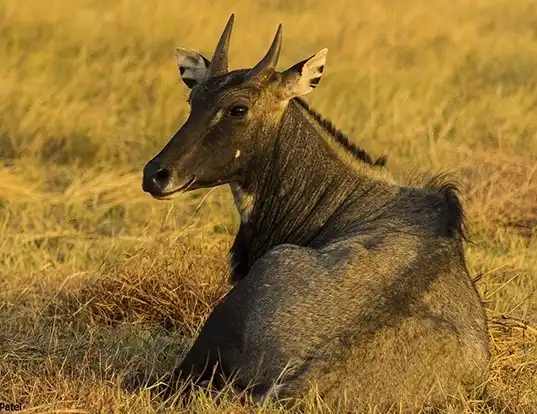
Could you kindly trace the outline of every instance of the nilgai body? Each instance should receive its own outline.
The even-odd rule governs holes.
[[[459,396],[484,383],[489,361],[488,337],[483,306],[465,264],[463,212],[456,187],[442,176],[433,176],[418,184],[398,184],[385,173],[384,158],[375,161],[305,103],[301,97],[319,85],[326,59],[326,48],[282,72],[275,70],[281,47],[282,35],[281,24],[267,54],[251,69],[229,71],[227,61],[233,14],[219,41],[211,61],[196,52],[182,48],[176,50],[177,65],[184,82],[191,90],[188,100],[192,110],[186,122],[161,151],[144,168],[143,189],[158,199],[191,190],[229,184],[242,221],[230,253],[233,288],[213,310],[187,355],[176,370],[168,389],[174,390],[189,379],[195,384],[218,383],[218,379],[233,379],[235,388],[248,389],[255,398],[302,398],[313,386],[323,400],[357,410],[375,406],[381,409],[430,407],[443,404],[449,396]]]

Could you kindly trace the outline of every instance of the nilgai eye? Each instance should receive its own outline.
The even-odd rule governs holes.
[[[247,107],[243,105],[234,105],[229,111],[230,115],[234,117],[241,117],[245,115],[248,111],[248,107]]]

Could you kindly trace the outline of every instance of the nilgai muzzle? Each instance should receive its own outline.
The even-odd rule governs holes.
[[[191,91],[189,101],[192,110],[186,122],[157,156],[144,167],[143,189],[159,199],[190,190],[229,184],[241,217],[240,228],[230,252],[233,288],[213,311],[184,359],[176,371],[169,390],[174,390],[188,378],[203,384],[215,373],[217,378],[234,378],[236,388],[249,388],[254,396],[301,397],[314,385],[323,399],[357,408],[369,405],[414,407],[441,404],[448,396],[466,392],[484,382],[489,360],[488,339],[484,310],[465,264],[463,214],[456,187],[439,175],[414,185],[396,184],[385,171],[383,158],[375,161],[299,98],[317,87],[325,66],[326,48],[282,72],[275,71],[281,47],[282,31],[281,24],[267,53],[253,69],[228,71],[228,49],[233,20],[232,15],[210,61],[194,51],[178,48],[176,54],[180,75]]]

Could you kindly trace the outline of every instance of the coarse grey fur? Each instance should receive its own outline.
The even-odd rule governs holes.
[[[212,312],[169,385],[172,392],[189,378],[199,385],[212,378],[233,378],[238,389],[250,388],[254,396],[301,397],[314,385],[323,399],[358,411],[372,405],[384,410],[396,407],[407,409],[442,405],[448,396],[467,392],[485,381],[489,359],[488,338],[484,310],[465,264],[463,214],[456,187],[439,175],[419,185],[407,186],[395,183],[384,170],[383,160],[375,162],[364,151],[352,149],[347,139],[297,97],[312,90],[319,83],[303,77],[317,73],[310,62],[324,62],[321,52],[283,72],[273,70],[281,42],[281,28],[264,60],[253,69],[227,72],[228,25],[215,54],[226,53],[225,65],[214,69],[215,77],[202,71],[210,61],[184,49],[177,61],[185,82],[193,89],[189,100],[193,111],[184,126],[144,170],[144,189],[159,199],[175,192],[230,183],[241,218],[241,225],[230,253],[234,286]],[[236,108],[236,95],[240,95],[247,112]],[[335,147],[353,156],[350,162]]]

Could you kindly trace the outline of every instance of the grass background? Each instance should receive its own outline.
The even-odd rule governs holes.
[[[407,0],[331,0],[188,1],[102,0],[2,0],[0,8],[0,402],[23,402],[28,413],[130,412],[249,412],[255,409],[228,398],[218,402],[201,393],[190,407],[171,407],[152,397],[147,389],[131,394],[120,387],[125,375],[134,370],[160,375],[166,373],[188,346],[216,300],[226,291],[227,253],[239,222],[227,188],[197,191],[177,197],[173,202],[157,202],[141,191],[141,168],[167,141],[187,117],[187,89],[180,80],[172,57],[176,45],[197,50],[209,57],[231,11],[237,13],[230,57],[232,68],[251,67],[264,54],[280,21],[284,27],[283,49],[279,67],[283,69],[327,46],[329,51],[323,81],[307,101],[374,155],[389,154],[388,165],[397,177],[407,171],[452,170],[461,180],[472,243],[466,245],[468,264],[488,309],[493,357],[489,392],[483,400],[459,400],[447,412],[537,413],[537,3],[532,0]],[[313,393],[305,400],[310,410],[330,411]],[[283,412],[281,407],[268,406],[257,412]]]

